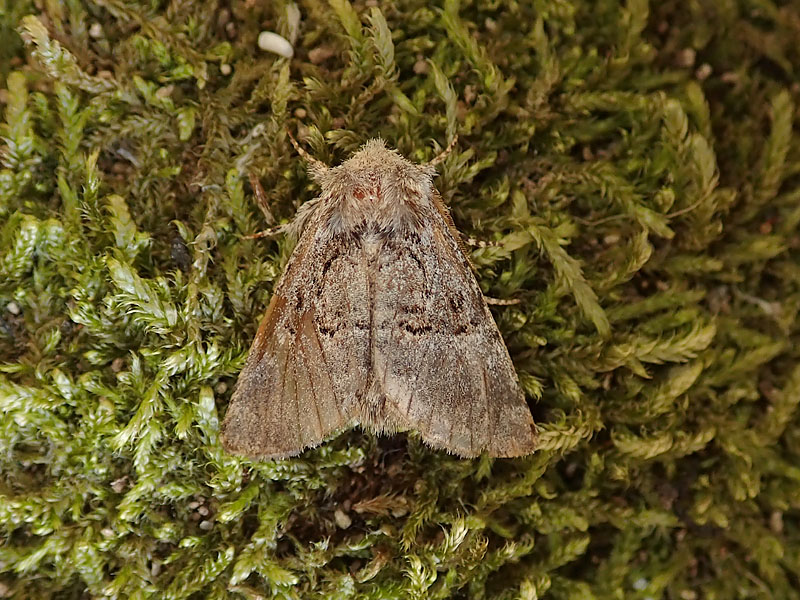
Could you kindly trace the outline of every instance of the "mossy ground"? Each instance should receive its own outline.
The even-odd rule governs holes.
[[[0,596],[19,598],[667,598],[671,599],[800,598],[800,325],[800,145],[798,131],[800,8],[796,2],[603,0],[392,2],[181,2],[122,0],[0,1],[0,160]],[[413,160],[426,161],[457,131],[460,141],[436,180],[463,233],[503,243],[472,254],[486,294],[522,302],[494,310],[541,428],[542,450],[526,459],[465,461],[426,449],[413,434],[378,439],[356,430],[292,460],[255,463],[227,455],[218,444],[219,422],[261,315],[290,250],[287,240],[246,240],[242,237],[289,218],[316,191],[284,133],[288,126],[318,158],[334,164],[378,134]],[[257,50],[260,30],[276,30],[296,43],[292,61]],[[266,189],[271,214],[261,213],[253,197],[251,175]]]

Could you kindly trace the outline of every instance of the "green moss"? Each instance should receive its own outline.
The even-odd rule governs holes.
[[[800,573],[800,327],[800,144],[797,137],[800,13],[792,2],[643,1],[465,2],[327,3],[72,1],[0,3],[0,161],[0,596],[19,598],[543,598],[797,598]],[[266,303],[291,249],[286,241],[242,239],[276,221],[285,223],[316,190],[285,137],[289,126],[320,159],[334,164],[379,134],[413,160],[429,160],[457,131],[460,143],[441,167],[438,186],[465,234],[502,242],[472,254],[486,294],[521,302],[494,310],[541,428],[541,451],[525,459],[464,461],[429,450],[412,434],[383,439],[352,431],[293,460],[254,463],[224,454],[218,442],[219,421]],[[263,27],[296,39],[294,60],[258,51],[256,38]],[[252,174],[268,193],[270,215],[260,213],[249,183]]]

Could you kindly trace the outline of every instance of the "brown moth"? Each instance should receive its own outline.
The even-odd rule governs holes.
[[[376,433],[415,429],[429,446],[472,458],[485,452],[494,457],[513,457],[531,453],[537,444],[536,428],[506,348],[461,245],[449,212],[433,185],[436,164],[444,155],[425,165],[413,164],[375,138],[337,168],[329,168],[300,151],[310,163],[309,170],[323,193],[301,207],[289,230],[299,239],[261,323],[238,381],[222,429],[222,443],[228,451],[255,459],[289,457],[318,444],[336,432],[359,424]]]

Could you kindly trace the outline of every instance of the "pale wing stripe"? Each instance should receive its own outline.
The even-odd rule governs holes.
[[[294,428],[299,448],[305,445],[300,429],[300,402],[298,392],[297,363],[296,359],[292,361],[292,365],[294,376],[294,401],[296,418],[294,422]]]
[[[395,334],[398,328],[393,325],[396,323],[400,308],[400,305],[398,304],[392,316],[390,323],[390,341],[389,345],[390,347],[395,343],[396,339]],[[388,373],[390,372],[390,367],[389,369],[388,364],[384,369],[382,386],[382,390],[386,391]]]
[[[315,324],[312,322],[311,328],[314,334],[314,339],[325,367],[324,370],[330,384],[331,392],[333,399],[333,404],[337,411],[341,420],[345,420],[345,418],[341,411],[340,405],[340,401],[337,395],[336,387],[332,377],[330,368],[325,351],[319,338],[319,333]]]
[[[484,398],[485,413],[488,424],[488,435],[486,441],[487,447],[491,445],[494,434],[496,423],[496,419],[491,417],[488,394],[489,383],[487,379],[487,374],[486,365],[483,365],[481,371],[482,390]]]
[[[454,333],[456,326],[454,311],[447,310],[446,312],[450,326],[450,331]],[[449,423],[449,432],[447,444],[448,447],[452,447],[452,441],[454,433],[454,427],[452,418]],[[474,451],[473,427],[469,426],[470,450]],[[473,412],[473,403],[469,402],[469,423],[472,424]],[[443,300],[446,304],[446,293],[441,295]],[[444,235],[442,241],[446,243],[448,239]]]
[[[279,404],[280,406],[278,414],[285,414],[285,408],[287,400],[286,393],[287,385],[287,374],[289,363],[289,353],[285,348],[284,364],[281,375],[281,385],[277,386],[279,391],[277,395],[280,400]],[[296,439],[298,437],[298,433],[296,431],[297,428],[295,424],[294,430]],[[296,393],[296,386],[295,388],[295,395]]]
[[[374,377],[375,361],[375,342],[374,337],[375,333],[374,320],[374,300],[373,295],[375,286],[373,270],[370,267],[369,260],[362,248],[361,256],[364,262],[364,267],[367,274],[366,279],[367,292],[366,294],[368,305],[368,338],[367,355],[370,367],[370,372],[365,379],[364,386],[362,393],[364,396],[368,392],[372,377]],[[349,296],[348,298],[348,306],[349,304]]]
[[[304,366],[308,379],[311,394],[313,398],[313,404],[317,422],[316,436],[321,439],[324,435],[324,430],[317,396],[314,384],[314,378],[309,367],[309,362],[306,356],[306,347],[302,340],[307,336],[303,336],[300,345],[302,349],[302,352],[298,352],[298,356],[302,356]]]

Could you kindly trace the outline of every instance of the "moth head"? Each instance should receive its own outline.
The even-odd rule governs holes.
[[[353,171],[388,172],[394,171],[399,175],[413,176],[416,175],[425,178],[432,178],[435,174],[437,165],[445,160],[454,147],[458,139],[457,134],[442,152],[429,162],[421,164],[413,163],[405,158],[395,150],[386,147],[385,143],[380,137],[368,141],[347,161],[341,166]]]
[[[418,165],[409,161],[395,150],[388,148],[382,138],[375,138],[366,142],[360,149],[341,165],[342,170],[346,170],[352,173],[385,173],[396,172],[401,173],[405,172],[412,173],[421,171],[426,172],[423,165]]]
[[[436,165],[443,160],[452,149],[457,138],[454,138],[445,150],[430,162],[422,164],[412,163],[395,150],[387,147],[382,138],[375,138],[368,141],[356,152],[339,166],[331,168],[311,156],[301,148],[290,134],[290,139],[298,152],[308,164],[308,170],[313,179],[324,189],[332,184],[336,185],[346,179],[355,184],[362,182],[368,185],[386,177],[399,181],[409,182],[427,188],[436,174]]]
[[[388,147],[382,139],[376,138],[368,141],[346,161],[331,170],[329,175],[321,182],[323,190],[335,193],[340,190],[350,194],[356,201],[363,200],[374,201],[381,198],[393,203],[394,199],[419,197],[427,197],[430,193],[435,169],[427,165],[422,165],[411,162],[395,150]]]

